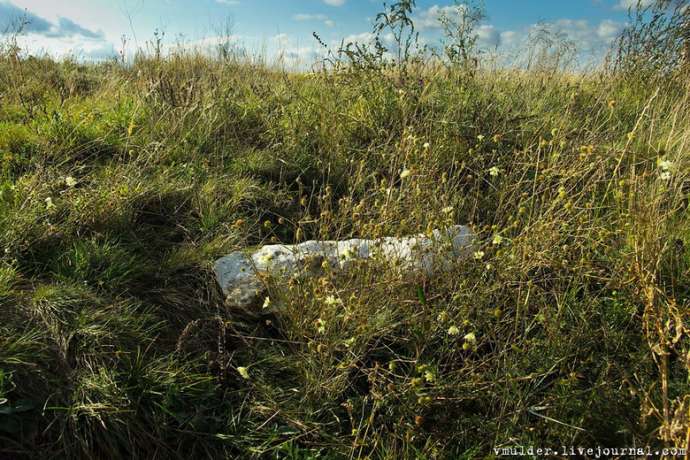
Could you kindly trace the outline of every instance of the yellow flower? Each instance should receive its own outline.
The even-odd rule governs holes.
[[[265,297],[265,299],[263,303],[263,309],[265,309],[269,308],[271,304],[271,300],[270,297]]]
[[[498,167],[494,166],[489,169],[489,173],[492,177],[496,177],[500,174],[500,170]]]
[[[454,336],[459,335],[460,331],[458,327],[454,325],[450,327],[447,332],[448,334]]]
[[[657,167],[663,171],[669,171],[672,169],[673,163],[670,161],[665,159],[659,158],[657,161]]]
[[[410,176],[411,175],[411,171],[408,169],[404,169],[400,174],[400,178],[403,179],[404,179]]]
[[[485,254],[482,250],[474,252],[473,256],[475,260],[481,260],[484,256]]]
[[[49,210],[55,207],[51,197],[49,197],[45,199],[46,207],[47,210]]]
[[[476,337],[476,335],[472,332],[469,333],[464,336],[464,338],[465,342],[471,344],[475,344],[477,340]]]
[[[65,182],[68,187],[72,187],[76,186],[77,182],[77,181],[74,177],[70,176],[68,176],[65,178]]]
[[[131,119],[127,130],[128,137],[131,137],[135,128],[136,128],[136,123],[135,125],[134,119]]]
[[[269,263],[272,259],[274,257],[270,254],[264,254],[259,257],[259,262],[264,265]]]
[[[241,377],[247,380],[250,379],[250,376],[247,368],[245,367],[237,367],[237,370]]]
[[[500,245],[503,241],[503,237],[499,235],[495,235],[493,238],[492,243],[494,245]]]
[[[322,319],[320,318],[316,320],[317,330],[318,333],[323,334],[325,333],[326,329],[326,322]]]
[[[567,193],[564,186],[560,186],[558,190],[558,195],[560,199],[564,199],[567,197]]]
[[[442,212],[445,214],[449,214],[453,212],[454,208],[455,207],[449,206],[444,208],[443,207]]]
[[[330,295],[325,298],[324,303],[329,306],[332,306],[342,304],[342,301],[334,296],[332,295]]]

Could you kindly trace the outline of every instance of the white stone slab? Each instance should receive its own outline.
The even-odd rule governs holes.
[[[434,230],[432,237],[421,235],[406,237],[387,237],[375,240],[355,239],[340,241],[309,241],[295,245],[267,245],[251,254],[243,252],[235,252],[218,260],[214,268],[217,279],[226,297],[227,305],[231,307],[247,308],[262,302],[265,289],[263,275],[288,278],[313,275],[319,272],[326,262],[332,270],[345,271],[355,262],[375,258],[389,264],[402,274],[424,273],[430,275],[456,261],[467,257],[471,254],[474,235],[468,227],[459,225],[443,230]]]

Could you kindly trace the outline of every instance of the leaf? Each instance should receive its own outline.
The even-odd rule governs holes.
[[[417,295],[419,300],[422,305],[426,305],[427,303],[426,297],[422,287],[418,285],[417,290]]]

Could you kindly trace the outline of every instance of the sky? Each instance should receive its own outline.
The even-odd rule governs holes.
[[[294,65],[308,65],[322,56],[323,50],[312,36],[315,31],[329,46],[337,48],[342,40],[364,42],[371,40],[372,20],[382,8],[382,0],[0,0],[0,34],[7,36],[20,20],[26,23],[17,41],[29,53],[45,52],[57,57],[68,55],[85,60],[100,60],[150,46],[157,32],[168,46],[176,44],[210,50],[222,42],[228,42],[253,54],[260,54],[270,59],[280,59]],[[628,8],[637,4],[637,0],[483,0],[486,17],[477,30],[480,46],[487,51],[515,53],[524,48],[531,31],[539,24],[568,38],[577,46],[580,60],[599,59],[624,26],[628,17]],[[430,44],[437,43],[442,33],[438,17],[443,13],[455,14],[458,2],[451,0],[418,0],[413,16],[423,41]]]

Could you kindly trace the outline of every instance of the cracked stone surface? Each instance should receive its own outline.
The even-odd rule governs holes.
[[[474,235],[468,227],[459,225],[442,230],[434,230],[432,237],[421,235],[402,237],[386,237],[374,240],[354,239],[339,241],[308,241],[295,245],[270,245],[264,246],[252,253],[242,252],[234,252],[216,261],[214,268],[217,280],[226,296],[226,304],[230,307],[247,309],[258,304],[266,291],[265,282],[266,275],[276,278],[292,278],[300,276],[314,276],[327,264],[335,271],[347,271],[353,264],[370,259],[375,259],[387,262],[402,274],[424,273],[430,276],[456,261],[466,258],[471,254]]]

